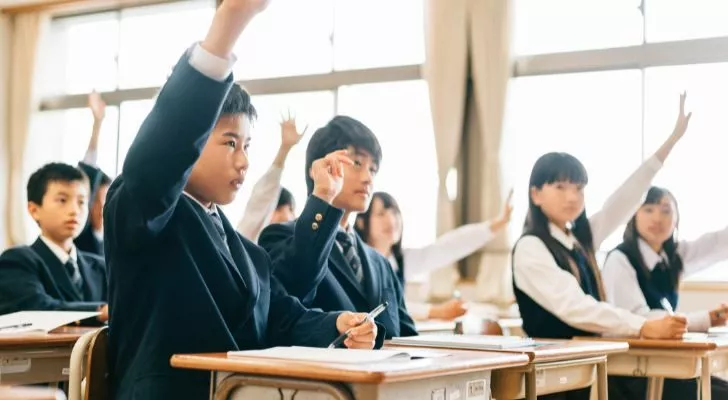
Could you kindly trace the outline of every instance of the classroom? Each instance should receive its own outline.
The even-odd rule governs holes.
[[[728,399],[728,212],[725,185],[713,181],[725,167],[728,125],[728,7],[715,0],[0,0],[0,279],[0,399],[84,400],[211,399],[655,400]]]

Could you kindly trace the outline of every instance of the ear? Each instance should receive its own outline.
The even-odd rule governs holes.
[[[30,215],[35,222],[38,223],[39,219],[39,214],[41,206],[33,202],[29,201],[27,204],[27,209]]]
[[[355,223],[357,228],[363,230],[364,228],[364,220],[363,216],[359,215],[357,215]]]
[[[534,186],[529,189],[529,194],[533,203],[538,206],[542,206],[541,194],[541,190]]]

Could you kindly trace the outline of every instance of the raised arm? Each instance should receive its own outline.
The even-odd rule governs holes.
[[[662,166],[674,147],[686,132],[692,113],[685,114],[684,109],[686,95],[684,92],[680,97],[679,113],[673,132],[652,157],[645,161],[607,200],[601,210],[591,216],[589,220],[593,235],[594,247],[598,248],[603,241],[632,216],[639,206],[640,201],[644,194],[649,188],[653,179]]]
[[[98,142],[102,124],[105,117],[106,105],[100,94],[94,91],[89,95],[88,102],[88,106],[92,113],[94,119],[91,136],[83,161],[88,164],[93,166],[97,166],[98,146]]]
[[[682,258],[684,270],[683,278],[690,276],[718,262],[728,259],[728,226],[720,230],[707,233],[692,241],[680,241],[677,247],[678,252]]]

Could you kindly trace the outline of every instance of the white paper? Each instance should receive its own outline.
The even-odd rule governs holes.
[[[0,316],[0,334],[6,334],[30,332],[48,332],[59,327],[64,326],[82,320],[100,315],[99,312],[50,311],[23,311]]]
[[[440,347],[470,349],[504,349],[520,347],[532,346],[536,344],[532,339],[513,336],[470,335],[460,335],[448,334],[436,335],[426,335],[410,337],[397,337],[392,339],[391,343],[395,345],[429,346]]]
[[[354,363],[352,364],[371,363],[399,359],[410,359],[410,354],[407,352],[387,350],[338,349],[303,347],[294,347],[276,347],[263,350],[235,351],[229,352],[228,355],[234,357],[252,357],[282,359],[300,361],[305,361],[347,364]]]

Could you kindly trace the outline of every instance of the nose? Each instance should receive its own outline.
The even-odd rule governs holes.
[[[234,164],[236,170],[246,172],[249,166],[249,161],[247,153],[247,151],[243,149],[240,150],[242,151],[237,152],[235,157]]]

